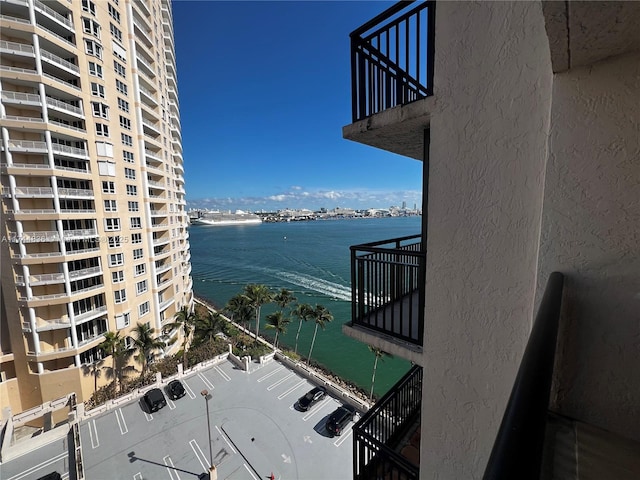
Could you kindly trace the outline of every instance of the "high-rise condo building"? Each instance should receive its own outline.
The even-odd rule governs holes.
[[[100,346],[107,331],[117,332],[131,345],[131,331],[138,323],[147,324],[170,340],[180,335],[179,329],[168,330],[162,327],[172,322],[176,311],[192,304],[192,285],[187,226],[175,54],[170,0],[54,0],[2,0],[0,4],[1,178],[2,211],[0,337],[0,404],[17,412],[74,391],[84,401],[94,392],[93,366],[101,356]],[[173,353],[182,343],[174,340],[163,353]],[[108,381],[103,374],[98,380],[98,386]]]

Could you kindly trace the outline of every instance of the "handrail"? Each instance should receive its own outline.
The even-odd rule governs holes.
[[[482,480],[506,480],[510,479],[539,480],[544,443],[546,423],[552,379],[563,291],[564,275],[554,271],[549,278],[514,384],[484,475]]]

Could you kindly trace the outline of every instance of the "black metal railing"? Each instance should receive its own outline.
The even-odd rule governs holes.
[[[403,105],[426,97],[433,94],[434,36],[435,28],[435,1],[422,2],[415,6],[413,0],[399,2],[357,29],[350,34],[351,44],[352,117],[354,122],[398,105]]]
[[[426,257],[420,235],[415,235],[353,246],[351,248],[352,316],[352,324],[381,332],[417,345],[422,345],[424,326],[425,270]]]
[[[373,406],[353,427],[354,441],[354,454],[353,458],[354,474],[353,479],[390,478],[401,480],[419,479],[419,465],[414,465],[396,451],[398,443],[419,420],[421,407],[423,369],[416,365]]]
[[[544,444],[545,432],[554,364],[563,290],[564,276],[560,273],[554,272],[550,276],[516,378],[506,410],[483,477],[484,480],[505,480],[510,479],[539,480]]]

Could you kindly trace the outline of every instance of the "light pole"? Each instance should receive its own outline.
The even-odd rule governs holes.
[[[211,436],[210,419],[208,402],[213,397],[209,394],[208,390],[205,389],[200,392],[203,397],[204,397],[206,405],[207,425],[208,434],[209,450],[209,458],[210,462],[209,471],[209,480],[217,480],[217,475],[216,468],[213,463],[212,449]]]

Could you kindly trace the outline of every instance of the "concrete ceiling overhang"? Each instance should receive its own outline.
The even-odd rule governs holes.
[[[640,50],[640,1],[543,1],[543,10],[551,53],[552,68],[556,73],[565,71],[575,67],[587,65],[608,58],[635,51]]]

